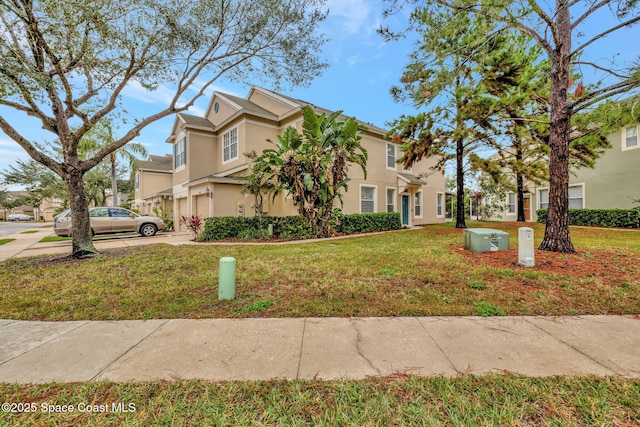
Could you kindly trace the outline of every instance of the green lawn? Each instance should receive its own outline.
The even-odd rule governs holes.
[[[487,375],[450,378],[389,377],[354,381],[291,381],[231,382],[213,383],[201,381],[153,382],[126,384],[96,382],[84,384],[15,385],[3,384],[0,393],[1,402],[17,402],[35,404],[36,413],[0,412],[0,425],[40,426],[44,425],[125,426],[356,426],[537,426],[640,425],[640,381],[615,378],[575,377],[532,378],[506,375]],[[86,413],[78,410],[89,405],[107,405],[111,409],[111,403],[121,403],[133,412]],[[47,409],[51,405],[74,405],[74,411],[67,413],[43,413],[43,403]]]
[[[20,233],[21,234],[33,234],[38,232],[38,230],[27,230]]]
[[[72,239],[71,237],[55,236],[47,236],[38,241],[41,243],[55,242],[64,241],[71,241]]]
[[[34,320],[81,320],[175,318],[373,316],[488,315],[503,314],[511,315],[640,314],[640,281],[635,260],[640,258],[640,231],[572,229],[573,240],[580,253],[576,255],[552,254],[563,266],[555,271],[544,270],[545,263],[530,269],[517,266],[517,229],[515,225],[478,223],[473,226],[500,227],[511,234],[513,263],[498,267],[484,265],[482,260],[461,249],[461,231],[448,224],[371,236],[294,245],[210,245],[182,246],[156,245],[124,249],[116,256],[75,262],[57,261],[47,258],[9,260],[0,265],[5,272],[0,277],[0,318]],[[237,258],[237,299],[230,301],[217,301],[218,261],[224,255]],[[543,227],[535,224],[537,244],[541,239]],[[599,269],[591,271],[583,266],[598,263]]]
[[[16,240],[12,238],[3,238],[5,239],[0,239],[0,245],[2,245],[10,242]]]

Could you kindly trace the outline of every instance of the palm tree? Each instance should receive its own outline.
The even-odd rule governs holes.
[[[136,172],[139,157],[145,157],[149,154],[146,149],[142,144],[134,142],[130,142],[119,149],[111,153],[109,157],[109,161],[111,166],[111,172],[112,206],[117,206],[117,197],[118,193],[117,182],[117,157],[119,156],[127,162],[132,175]],[[104,122],[96,127],[89,137],[83,139],[81,145],[80,149],[88,154],[96,152],[104,147],[112,144],[115,140],[110,122]]]
[[[274,195],[283,190],[289,193],[301,216],[308,219],[317,235],[326,235],[330,233],[330,222],[336,198],[342,202],[342,189],[347,190],[349,179],[347,174],[350,163],[360,165],[366,177],[367,152],[361,145],[361,132],[366,129],[351,117],[342,122],[338,120],[341,112],[318,116],[311,107],[305,105],[302,109],[303,118],[302,135],[294,127],[288,127],[282,135],[278,135],[278,141],[267,140],[274,145],[275,149],[268,149],[255,159],[252,168],[252,174],[263,187],[268,183],[273,183],[272,191]]]

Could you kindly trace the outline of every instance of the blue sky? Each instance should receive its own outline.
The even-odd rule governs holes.
[[[286,88],[280,92],[331,110],[340,110],[361,120],[381,127],[403,114],[412,114],[417,111],[413,106],[394,103],[389,93],[390,87],[398,82],[404,66],[408,63],[408,56],[414,47],[414,36],[397,42],[385,43],[375,30],[383,23],[400,29],[408,17],[405,12],[384,21],[382,11],[386,4],[378,0],[328,0],[327,5],[330,11],[328,19],[322,24],[321,29],[330,39],[320,55],[329,65],[321,77],[316,78],[309,87],[297,88]],[[629,63],[632,58],[638,60],[640,41],[640,24],[619,33],[596,45],[590,58],[604,64],[620,52],[619,58]],[[143,117],[152,113],[172,95],[168,87],[161,87],[152,94],[135,85],[129,86],[125,100],[130,113]],[[145,128],[136,141],[144,144],[151,154],[165,155],[171,152],[170,146],[164,142],[170,134],[173,118],[169,117]],[[0,113],[13,120],[19,130],[25,129],[25,136],[40,141],[55,139],[41,130],[38,123],[2,109]],[[18,158],[27,159],[27,154],[6,136],[0,132],[0,170],[4,170]],[[248,94],[250,86],[219,80],[213,89],[242,97]],[[591,20],[588,30],[596,34],[612,22],[602,17]],[[191,114],[202,115],[209,101],[209,97],[204,97],[191,110]]]

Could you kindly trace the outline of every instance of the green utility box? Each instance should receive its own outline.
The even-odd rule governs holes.
[[[500,230],[483,228],[472,228],[463,230],[463,243],[464,249],[470,250],[472,252],[485,252],[503,250],[509,250],[509,233]]]

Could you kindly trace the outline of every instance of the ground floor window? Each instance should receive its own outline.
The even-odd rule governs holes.
[[[414,193],[414,213],[415,217],[422,217],[422,193],[421,191]]]
[[[394,212],[396,211],[395,206],[395,189],[387,189],[387,212]]]
[[[508,193],[507,195],[508,213],[511,214],[515,214],[516,212],[516,195],[513,193]]]
[[[375,187],[370,187],[362,186],[360,189],[360,213],[375,213]]]
[[[437,193],[436,198],[436,213],[438,217],[442,217],[443,216],[444,206],[444,193]]]

